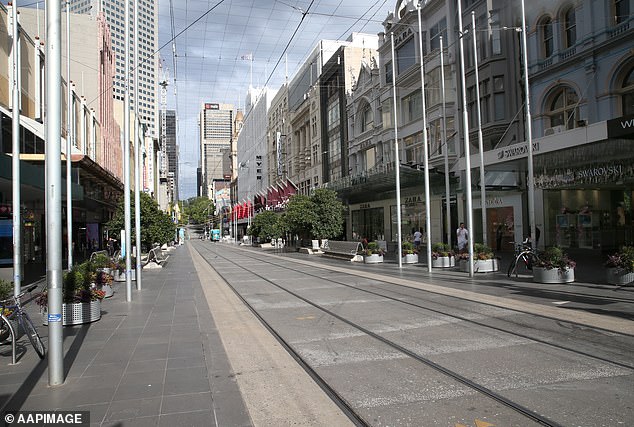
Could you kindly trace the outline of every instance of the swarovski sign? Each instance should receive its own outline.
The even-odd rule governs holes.
[[[528,144],[523,144],[519,145],[515,145],[510,147],[507,147],[499,151],[497,155],[498,159],[509,159],[517,157],[522,157],[528,155]],[[533,142],[533,152],[539,152],[539,142]]]

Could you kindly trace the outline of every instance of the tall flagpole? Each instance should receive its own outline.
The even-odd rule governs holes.
[[[395,162],[396,188],[397,228],[397,256],[399,268],[402,268],[402,260],[401,253],[402,249],[401,216],[400,170],[399,150],[398,137],[397,104],[396,81],[395,49],[394,46],[394,34],[392,31],[391,34],[392,71],[394,120]]]
[[[136,247],[136,286],[137,290],[141,290],[142,286],[141,279],[142,274],[141,257],[141,220],[140,197],[140,174],[142,173],[141,164],[141,154],[140,145],[144,138],[140,135],[141,127],[139,121],[139,76],[140,58],[138,20],[139,1],[134,2],[134,100],[135,122],[134,136],[135,180],[134,184],[135,204],[135,225]]]
[[[462,0],[457,0],[458,16],[459,38],[460,65],[461,71],[461,86],[463,121],[464,152],[465,162],[465,181],[466,201],[467,227],[469,235],[468,241],[469,265],[469,276],[473,278],[474,272],[473,232],[472,190],[471,185],[471,167],[468,117],[466,93],[465,68],[464,51],[464,37],[462,18]]]
[[[72,161],[71,157],[72,153],[73,131],[73,118],[74,114],[72,106],[72,94],[70,72],[71,68],[70,59],[70,1],[66,0],[66,54],[67,58],[66,65],[67,105],[67,125],[66,148],[66,208],[67,230],[67,262],[68,270],[71,270],[73,263],[73,248],[72,244],[73,238],[72,191]]]
[[[61,138],[60,131],[62,127],[61,118],[61,102],[62,98],[61,89],[61,1],[46,1],[46,26],[47,30],[46,39],[46,106],[46,152],[45,156],[46,186],[46,255],[47,261],[48,333],[49,337],[48,348],[48,381],[50,386],[61,385],[64,380],[63,341],[62,320],[62,221],[61,208],[62,204],[61,191]]]
[[[444,156],[445,178],[446,206],[446,232],[447,244],[451,245],[452,240],[451,235],[452,235],[451,226],[451,206],[450,179],[448,153],[446,121],[446,102],[445,85],[444,62],[444,53],[443,38],[441,34],[439,38],[440,44],[441,90],[442,108],[442,140]]]
[[[12,90],[13,94],[12,101],[12,199],[13,253],[13,269],[14,295],[19,295],[21,291],[22,269],[22,231],[21,208],[20,143],[20,116],[21,76],[19,50],[19,41],[17,0],[14,0],[11,7],[12,15],[12,57],[13,61],[12,84]]]
[[[526,31],[527,31],[525,9],[525,1],[521,0],[522,26],[522,53],[524,65],[524,86],[526,109],[526,129],[528,148],[528,175],[527,179],[528,195],[528,206],[529,224],[531,239],[533,243],[533,247],[536,247],[535,201],[534,184],[533,154],[532,133],[532,121],[530,109],[530,100],[529,89],[527,48]]]
[[[482,127],[480,99],[479,78],[478,61],[475,12],[473,10],[471,13],[473,31],[472,35],[474,53],[475,73],[476,109],[478,128],[478,140],[480,159],[480,176],[481,198],[482,227],[483,239],[483,243],[486,247],[488,244],[486,206],[486,190],[484,162],[484,153]]]
[[[431,223],[430,216],[430,195],[429,162],[427,123],[426,105],[425,84],[425,76],[423,54],[422,20],[421,15],[422,5],[420,1],[417,8],[418,18],[420,61],[421,87],[421,103],[423,123],[423,143],[424,165],[425,197],[426,231],[427,237],[426,241],[427,245],[427,258],[428,272],[432,271]]]
[[[124,87],[125,91],[124,98],[124,210],[125,232],[126,285],[126,301],[132,301],[131,267],[131,212],[130,179],[130,81],[129,77],[130,65],[130,0],[125,0],[125,9],[124,18],[125,22],[124,41],[124,53],[125,59],[124,64]]]

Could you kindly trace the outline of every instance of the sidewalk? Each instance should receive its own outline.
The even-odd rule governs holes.
[[[19,364],[11,367],[11,345],[0,345],[0,412],[8,410],[67,410],[90,411],[91,425],[173,425],[246,426],[251,423],[205,298],[192,261],[185,247],[174,250],[167,268],[143,272],[143,291],[137,291],[133,281],[132,302],[127,304],[125,283],[117,284],[115,296],[102,302],[102,319],[91,324],[64,328],[64,360],[65,384],[48,388],[47,360],[40,361],[26,339],[19,341]],[[42,326],[38,314],[32,313],[37,328],[48,348],[47,327]],[[35,310],[34,303],[28,303],[30,310]]]

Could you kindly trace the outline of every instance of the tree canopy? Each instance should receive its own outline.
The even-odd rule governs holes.
[[[169,215],[161,210],[156,202],[150,196],[145,193],[140,193],[141,229],[141,242],[143,247],[147,249],[156,244],[165,244],[175,239],[175,225]],[[124,202],[121,201],[112,220],[106,224],[109,229],[117,232],[121,230],[125,229],[124,206]],[[136,239],[134,226],[135,218],[134,205],[131,208],[131,224],[132,228],[131,232],[133,241]],[[132,196],[130,200],[135,200]]]
[[[272,211],[265,211],[256,215],[248,231],[248,234],[268,241],[273,238],[280,237],[284,234],[280,215]]]
[[[205,197],[190,198],[187,202],[182,204],[182,211],[189,220],[189,222],[197,224],[203,224],[207,222],[208,218],[214,214],[214,206],[213,201]]]

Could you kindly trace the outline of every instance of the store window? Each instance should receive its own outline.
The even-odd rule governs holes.
[[[621,98],[622,102],[622,109],[623,115],[630,115],[634,114],[634,65],[627,74],[623,81]]]
[[[541,34],[542,54],[543,58],[548,58],[553,55],[554,49],[553,30],[553,26],[552,21],[550,17],[546,17],[539,21],[538,27],[541,29]]]
[[[569,48],[575,45],[576,41],[576,18],[574,6],[570,6],[563,14],[564,30],[564,36],[565,48]]]
[[[402,241],[412,240],[413,234],[416,230],[420,230],[425,237],[427,234],[425,228],[425,204],[422,202],[405,203],[401,205],[401,233]],[[396,205],[392,205],[390,209],[391,224],[390,237],[392,242],[398,241],[398,237],[397,232],[398,228],[397,213]]]
[[[352,227],[352,240],[359,240],[366,239],[369,241],[380,240],[384,240],[384,235],[385,231],[384,226],[384,209],[383,207],[358,210],[353,210],[351,213]]]
[[[565,129],[571,129],[576,127],[576,120],[575,113],[578,102],[578,97],[575,91],[569,87],[561,87],[553,93],[549,107],[548,115],[550,119],[550,127],[560,126],[564,126]]]

